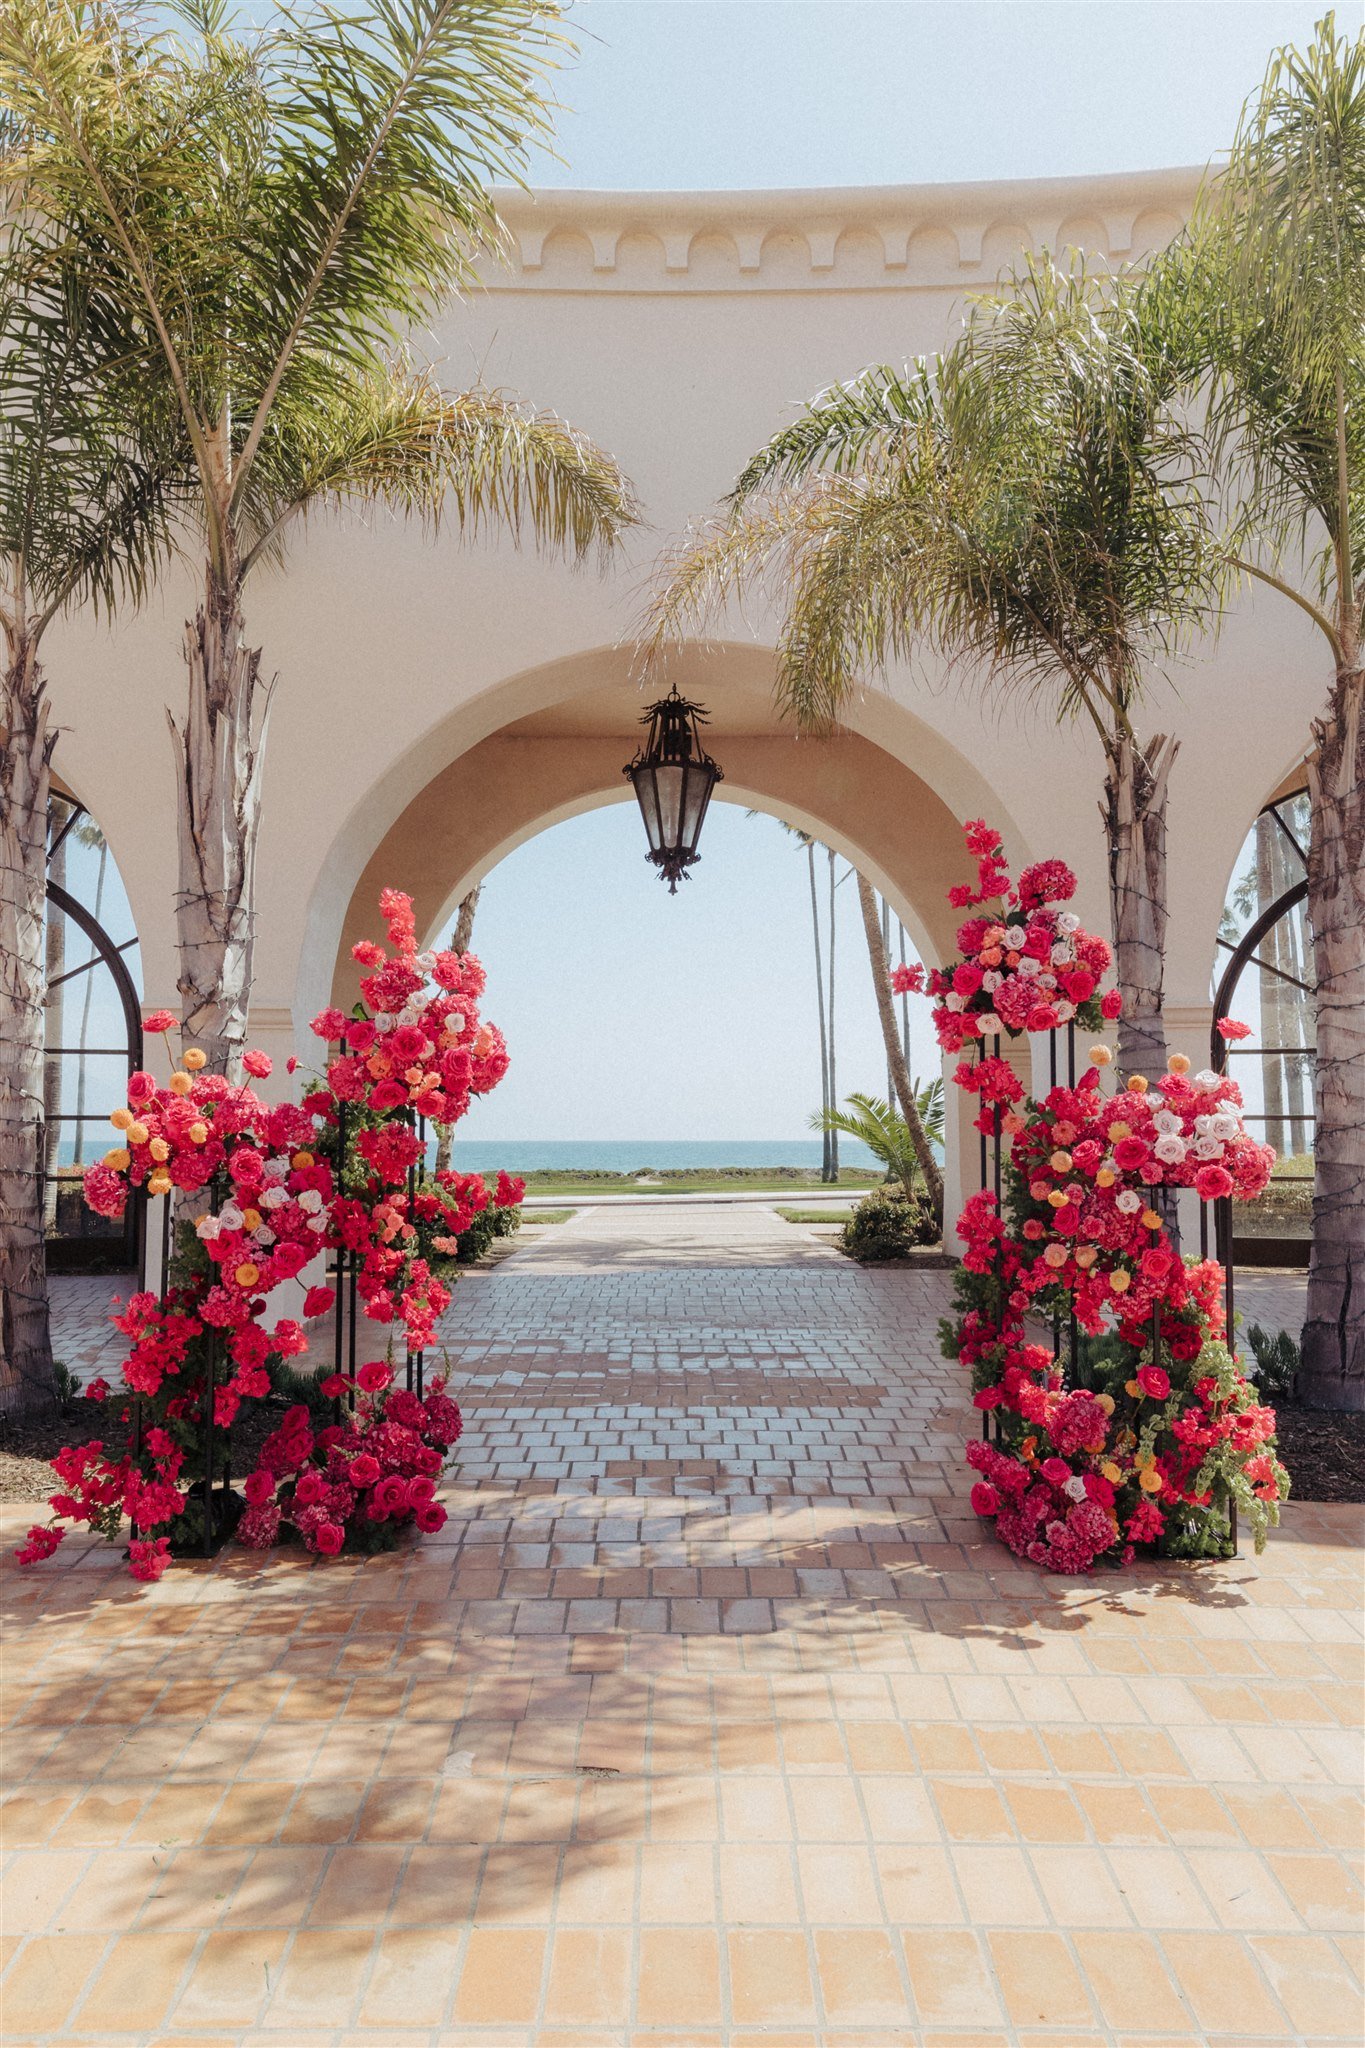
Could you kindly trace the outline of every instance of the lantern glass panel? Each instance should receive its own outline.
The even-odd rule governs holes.
[[[684,786],[688,778],[688,771],[682,766],[661,764],[655,771],[661,830],[661,843],[666,849],[679,845],[679,837]]]

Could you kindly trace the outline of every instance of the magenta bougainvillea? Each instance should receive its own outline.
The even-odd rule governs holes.
[[[993,892],[1007,906],[1002,916],[974,918],[957,933],[965,961],[929,978],[940,1042],[951,1052],[978,1043],[953,1078],[980,1102],[975,1126],[1002,1150],[999,1199],[991,1187],[970,1197],[956,1226],[965,1248],[943,1348],[971,1369],[975,1406],[990,1418],[990,1435],[968,1446],[973,1506],[1014,1552],[1049,1570],[1078,1573],[1156,1546],[1168,1555],[1218,1556],[1229,1546],[1232,1508],[1245,1511],[1259,1547],[1289,1484],[1275,1451],[1275,1418],[1241,1370],[1223,1323],[1223,1271],[1214,1261],[1181,1256],[1164,1221],[1171,1190],[1190,1190],[1202,1201],[1254,1199],[1266,1186],[1275,1155],[1246,1132],[1237,1085],[1176,1055],[1158,1080],[1133,1075],[1117,1094],[1101,1085],[1110,1049],[1093,1046],[1083,1075],[1035,1100],[995,1045],[1003,1035],[1113,1018],[1121,1008],[1115,992],[1099,993],[1109,948],[1048,908],[1073,896],[1075,879],[1060,861],[1040,862],[1011,884],[997,833],[974,823],[967,840],[980,865],[977,890],[955,891],[953,900],[976,905]],[[1058,1347],[1052,1334],[1074,1321],[1076,1342]]]
[[[139,1292],[112,1319],[130,1341],[122,1381],[141,1411],[137,1448],[113,1458],[99,1438],[63,1451],[55,1461],[54,1523],[35,1527],[18,1555],[26,1563],[53,1554],[67,1523],[85,1524],[115,1539],[126,1520],[134,1531],[128,1560],[135,1577],[158,1578],[173,1552],[203,1541],[205,1515],[225,1512],[204,1484],[210,1467],[222,1472],[232,1425],[244,1403],[269,1397],[281,1369],[309,1348],[302,1320],[270,1314],[270,1296],[328,1254],[351,1253],[363,1318],[386,1329],[387,1357],[317,1383],[318,1395],[339,1405],[340,1419],[319,1423],[316,1404],[291,1408],[247,1479],[238,1539],[258,1547],[289,1528],[319,1552],[382,1547],[409,1523],[429,1532],[445,1519],[433,1483],[460,1432],[459,1412],[438,1375],[421,1396],[394,1387],[393,1347],[425,1352],[450,1296],[448,1280],[460,1239],[483,1209],[520,1203],[523,1184],[501,1174],[491,1192],[480,1175],[426,1174],[418,1117],[454,1123],[501,1079],[509,1063],[502,1035],[478,1016],[484,973],[473,955],[417,951],[410,898],[388,890],[380,898],[389,947],[364,940],[353,951],[366,971],[354,1013],[325,1009],[311,1027],[328,1049],[325,1075],[299,1100],[268,1105],[250,1087],[272,1071],[268,1056],[248,1050],[241,1083],[207,1072],[203,1052],[188,1047],[164,1083],[143,1071],[130,1076],[126,1106],[112,1113],[119,1143],[85,1174],[86,1199],[99,1214],[121,1215],[132,1190],[189,1196],[196,1219],[181,1226],[165,1293]],[[303,1320],[331,1313],[337,1305],[331,1281],[308,1287],[300,1305]],[[144,1020],[149,1034],[170,1036],[176,1019],[160,1011]],[[102,1380],[86,1389],[92,1402],[119,1399]]]

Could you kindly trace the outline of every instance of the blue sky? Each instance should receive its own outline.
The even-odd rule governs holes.
[[[767,186],[936,181],[1075,174],[1204,163],[1229,143],[1239,108],[1262,78],[1267,53],[1280,42],[1306,42],[1323,7],[1272,0],[577,0],[570,13],[582,51],[560,88],[559,162],[537,168],[541,181],[615,188]],[[1342,23],[1361,13],[1358,2],[1337,9]]]

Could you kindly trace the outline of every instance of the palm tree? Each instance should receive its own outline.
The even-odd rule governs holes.
[[[918,1191],[927,1189],[914,1128],[886,1100],[857,1092],[846,1098],[848,1108],[829,1107],[811,1115],[810,1128],[821,1130],[835,1129],[865,1145],[902,1186],[907,1200],[912,1200]],[[912,1095],[918,1128],[933,1142],[943,1142],[943,1085],[940,1077],[926,1083],[912,1082]]]
[[[942,1175],[920,1109],[919,1086],[910,1076],[895,1012],[888,959],[874,890],[865,877],[858,871],[857,883],[874,989],[887,1062],[902,1116],[921,1176],[937,1216],[942,1219],[944,1191]]]
[[[778,653],[778,700],[807,730],[830,730],[860,676],[927,643],[952,662],[972,661],[987,687],[1044,696],[1061,718],[1082,718],[1100,740],[1117,973],[1125,997],[1119,1056],[1127,1071],[1165,1065],[1161,1003],[1165,916],[1165,806],[1175,743],[1137,731],[1138,704],[1152,667],[1215,603],[1219,562],[1196,479],[1177,470],[1191,443],[1171,404],[1185,363],[1178,344],[1147,310],[1140,281],[1063,269],[1046,257],[1030,261],[1004,292],[979,300],[958,343],[938,362],[872,370],[821,395],[750,460],[733,491],[726,516],[687,544],[652,604],[643,641],[650,654],[752,580],[765,578],[784,614]]]
[[[201,603],[186,630],[187,713],[174,727],[181,872],[176,902],[184,1037],[225,1072],[242,1049],[252,971],[254,872],[270,687],[246,631],[245,584],[310,512],[329,505],[382,506],[436,525],[450,510],[466,534],[497,525],[577,557],[614,543],[635,515],[629,488],[615,464],[567,426],[483,387],[452,396],[405,349],[414,325],[472,280],[475,259],[501,241],[488,184],[517,177],[549,117],[539,86],[561,40],[554,0],[379,0],[362,14],[319,7],[247,42],[228,32],[219,0],[203,0],[193,45],[105,9],[10,4],[0,16],[0,94],[25,131],[12,182],[26,204],[74,215],[110,298],[143,337],[123,382],[183,453],[195,479],[193,517],[205,544]]]
[[[461,956],[468,952],[472,943],[474,921],[482,891],[482,884],[478,884],[461,899],[451,942],[451,950]],[[438,1123],[434,1127],[436,1132],[435,1169],[438,1173],[449,1169],[452,1155],[453,1125]]]
[[[1170,258],[1177,287],[1193,282],[1205,320],[1211,385],[1210,430],[1215,456],[1241,504],[1228,538],[1242,569],[1307,614],[1325,642],[1330,665],[1326,703],[1312,725],[1307,767],[1311,813],[1307,895],[1316,977],[1315,1152],[1314,1220],[1300,1395],[1310,1405],[1365,1408],[1365,670],[1362,666],[1362,612],[1365,608],[1365,36],[1339,37],[1329,13],[1306,54],[1283,49],[1272,60],[1262,91],[1244,115],[1227,167],[1206,189],[1188,244]]]
[[[56,740],[41,652],[48,628],[67,606],[89,603],[104,612],[143,593],[166,543],[168,491],[174,470],[133,440],[111,399],[106,370],[126,341],[103,327],[91,299],[88,274],[71,253],[59,219],[35,231],[11,214],[0,259],[0,624],[5,659],[0,684],[0,1411],[21,1412],[55,1405],[44,1251],[46,900],[50,765]]]

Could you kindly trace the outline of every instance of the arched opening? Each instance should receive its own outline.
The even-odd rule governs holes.
[[[952,748],[887,699],[852,706],[849,728],[828,741],[799,737],[773,711],[770,652],[756,648],[687,648],[667,679],[709,711],[708,745],[725,771],[716,802],[763,812],[805,830],[857,868],[889,902],[923,960],[950,957],[956,920],[947,891],[964,876],[961,818],[985,811],[1000,819],[1004,807]],[[460,899],[516,848],[553,824],[610,804],[633,802],[622,768],[636,750],[644,701],[623,651],[601,650],[519,681],[507,708],[520,714],[441,756],[434,743],[404,802],[390,805],[388,828],[375,834],[334,933],[330,985],[321,997],[348,1008],[357,994],[352,944],[369,933],[380,888],[401,887],[414,897],[418,928],[428,942],[450,931]],[[972,1141],[965,1117],[961,1131],[951,1118],[947,1141],[950,1218],[962,1198],[956,1160]],[[1003,818],[1015,855],[1028,852]]]
[[[1215,987],[1212,1053],[1214,1069],[1231,1071],[1243,1089],[1247,1125],[1277,1151],[1276,1168],[1266,1195],[1246,1210],[1234,1208],[1234,1256],[1242,1264],[1307,1266],[1311,1238],[1314,1111],[1314,976],[1312,941],[1307,919],[1308,796],[1304,787],[1289,786],[1263,808],[1246,839],[1234,873],[1218,941],[1221,959]],[[1250,1027],[1250,1036],[1225,1043],[1218,1024],[1229,1017]]]
[[[83,1201],[80,1184],[84,1167],[99,1159],[108,1141],[110,1111],[125,1101],[127,1077],[142,1060],[139,947],[128,900],[108,843],[96,820],[70,792],[55,786],[49,808],[45,942],[46,971],[43,1194],[48,1267],[55,1272],[131,1269],[137,1262],[137,1204],[120,1220],[96,1216]]]

